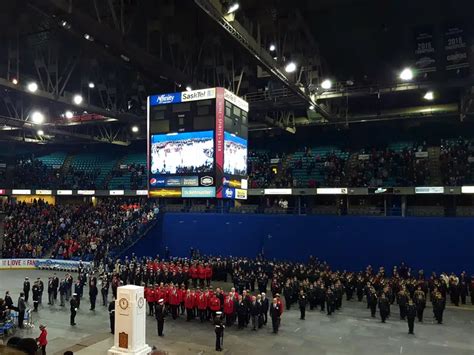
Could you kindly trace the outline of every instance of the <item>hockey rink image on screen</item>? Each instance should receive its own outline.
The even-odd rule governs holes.
[[[225,131],[224,136],[224,173],[226,174],[242,176],[246,175],[247,171],[247,140],[239,137],[234,134],[231,134]]]
[[[209,173],[213,171],[214,151],[214,146],[213,131],[203,131],[199,132],[173,133],[168,134],[152,135],[150,140],[151,146],[151,174],[170,174]]]

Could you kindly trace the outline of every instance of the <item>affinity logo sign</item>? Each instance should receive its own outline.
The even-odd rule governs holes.
[[[181,93],[170,93],[166,94],[156,95],[150,97],[150,102],[151,106],[161,105],[168,104],[177,103],[181,102]]]

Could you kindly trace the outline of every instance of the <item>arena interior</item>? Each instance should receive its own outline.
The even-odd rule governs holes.
[[[332,355],[429,354],[474,355],[474,34],[472,1],[414,0],[383,1],[367,0],[4,0],[0,2],[0,350],[0,354],[135,354],[319,354]]]

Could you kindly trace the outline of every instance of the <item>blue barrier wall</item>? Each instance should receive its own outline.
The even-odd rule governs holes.
[[[162,253],[165,246],[169,246],[172,256],[188,256],[190,246],[200,250],[202,254],[246,256],[253,257],[263,249],[266,257],[296,261],[305,261],[311,254],[327,261],[334,267],[339,269],[360,270],[370,264],[374,267],[383,266],[390,269],[404,260],[414,269],[424,268],[425,272],[434,271],[458,272],[464,270],[474,274],[474,218],[414,218],[383,217],[252,215],[219,214],[169,213],[164,215],[162,227],[151,231],[147,237],[148,242],[136,248],[137,255],[153,255],[158,252]]]

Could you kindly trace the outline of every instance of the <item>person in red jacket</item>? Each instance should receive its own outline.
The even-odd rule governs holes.
[[[231,326],[234,322],[235,320],[236,306],[235,302],[233,298],[229,296],[225,296],[224,307],[224,312],[226,320],[226,324],[227,326]]]
[[[205,294],[204,293],[200,293],[197,303],[198,313],[201,323],[203,323],[206,318],[206,312],[208,305],[208,300]]]
[[[189,274],[192,280],[193,286],[195,289],[197,286],[198,272],[197,268],[195,264],[192,264],[190,268],[189,269]]]
[[[190,289],[188,289],[185,297],[184,300],[187,316],[187,320],[188,322],[194,318],[194,301],[195,303],[194,295],[192,294]]]
[[[152,286],[145,288],[144,295],[149,307],[149,316],[153,316],[154,314],[155,293],[156,292],[153,286]]]
[[[175,319],[178,317],[179,298],[177,290],[173,285],[172,287],[169,296],[169,303],[171,308],[172,314],[172,318]]]
[[[36,340],[40,349],[41,349],[42,355],[46,355],[46,347],[48,343],[47,338],[47,333],[46,326],[42,325],[40,325],[39,328],[41,332],[39,336]]]
[[[210,298],[209,303],[209,307],[212,314],[212,319],[214,319],[217,311],[220,311],[221,306],[220,299],[215,295],[214,295]]]
[[[205,269],[204,267],[205,275],[205,276],[207,287],[211,286],[210,285],[213,273],[212,268],[209,264],[206,264]]]
[[[183,284],[181,284],[181,288],[178,291],[179,301],[180,303],[181,315],[183,315],[185,310],[185,296],[187,292],[186,293],[185,285]]]
[[[197,272],[199,280],[200,287],[203,288],[204,286],[205,277],[206,277],[205,273],[205,269],[200,263],[197,268]]]

